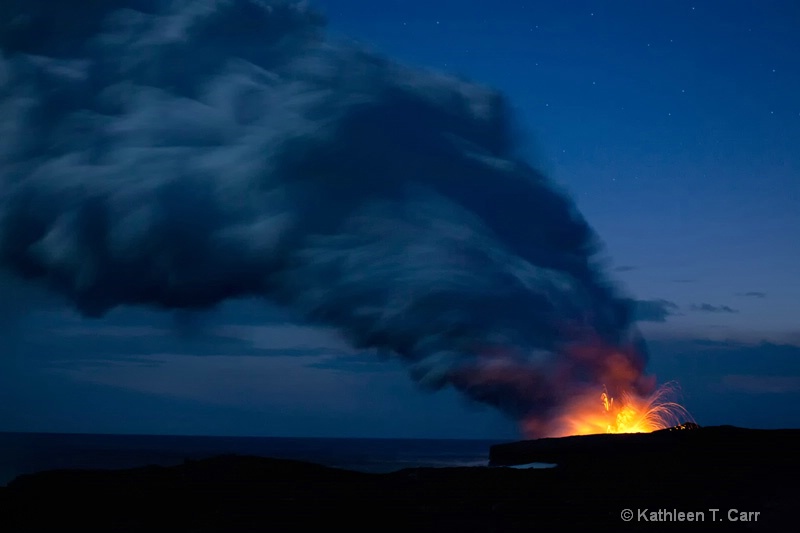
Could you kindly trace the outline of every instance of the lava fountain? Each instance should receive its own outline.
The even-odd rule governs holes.
[[[671,382],[661,386],[653,393],[643,396],[627,391],[622,392],[619,396],[613,397],[605,390],[580,397],[567,405],[552,425],[553,429],[549,433],[553,437],[609,433],[645,433],[681,425],[687,422],[693,422],[691,415],[683,406],[673,400],[678,388],[677,383]]]
[[[631,345],[627,347],[610,345],[596,340],[565,350],[564,359],[568,363],[553,380],[561,389],[560,401],[544,416],[537,414],[522,417],[522,431],[528,438],[555,437],[609,433],[645,433],[695,422],[685,407],[676,401],[680,388],[676,382],[669,382],[657,387],[654,375],[646,375],[644,367],[646,358],[642,347]]]

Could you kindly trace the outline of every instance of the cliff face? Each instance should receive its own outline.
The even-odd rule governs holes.
[[[675,461],[687,464],[705,463],[731,467],[738,464],[757,464],[762,467],[790,464],[796,462],[794,450],[800,449],[800,430],[758,430],[739,428],[731,426],[701,427],[694,425],[684,425],[685,429],[667,429],[649,433],[625,434],[606,434],[557,438],[548,438],[495,445],[490,448],[490,464],[497,466],[519,465],[534,462],[543,462],[572,465],[598,461],[626,463],[652,460]]]
[[[358,531],[501,532],[581,530],[702,531],[797,531],[800,469],[800,430],[759,431],[720,427],[688,432],[665,432],[643,435],[606,435],[552,439],[497,445],[491,451],[494,464],[554,462],[560,465],[553,469],[469,468],[409,469],[389,474],[364,474],[299,462],[250,457],[230,456],[190,462],[174,467],[148,467],[115,471],[55,471],[19,477],[0,492],[0,532],[78,531],[87,532],[189,531],[200,532],[307,531],[323,527]],[[641,512],[667,512],[704,512],[704,524],[674,521],[642,524]],[[625,508],[634,512],[631,526],[620,517]],[[760,513],[747,522],[740,520],[740,512]],[[715,517],[724,524],[711,524],[711,509],[719,509]]]

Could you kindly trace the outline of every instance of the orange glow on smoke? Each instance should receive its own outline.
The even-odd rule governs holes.
[[[553,407],[544,413],[532,409],[530,413],[522,416],[521,429],[526,438],[558,437],[610,433],[645,433],[694,423],[693,418],[685,408],[674,400],[679,388],[673,381],[657,388],[655,376],[645,374],[646,359],[631,345],[616,346],[597,338],[590,338],[561,349],[555,364],[540,368],[518,364],[522,356],[503,346],[481,346],[474,349],[481,357],[471,365],[462,367],[452,378],[460,389],[473,391],[473,396],[485,393],[487,398],[495,399],[491,394],[500,390],[503,398],[514,397],[524,406],[550,403]]]
[[[553,437],[609,433],[645,433],[680,425],[694,420],[683,406],[670,400],[678,387],[674,384],[666,384],[649,396],[643,397],[625,391],[619,397],[611,397],[605,390],[579,398],[570,404],[550,427],[548,434]]]

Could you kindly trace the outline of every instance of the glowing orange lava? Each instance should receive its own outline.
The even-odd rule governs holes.
[[[644,398],[630,393],[624,393],[617,398],[610,397],[606,391],[580,398],[568,406],[563,415],[559,417],[548,433],[553,437],[607,433],[644,433],[680,425],[687,422],[693,422],[692,417],[682,405],[670,400],[677,388],[676,384],[668,383],[659,388],[656,392]]]

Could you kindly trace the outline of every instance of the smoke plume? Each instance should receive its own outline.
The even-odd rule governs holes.
[[[516,418],[545,420],[567,399],[588,389],[643,387],[644,352],[632,326],[628,300],[618,296],[598,264],[598,239],[567,197],[517,154],[513,120],[502,94],[443,74],[401,66],[352,44],[326,39],[323,18],[300,3],[247,0],[158,1],[6,0],[0,18],[0,269],[43,285],[69,299],[84,314],[97,317],[115,306],[138,305],[178,309],[205,308],[231,298],[256,295],[291,308],[315,323],[335,326],[354,346],[393,354],[407,361],[412,377],[428,388],[451,386]]]

